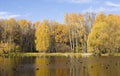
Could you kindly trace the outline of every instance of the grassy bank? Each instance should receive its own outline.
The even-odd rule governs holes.
[[[65,56],[66,57],[71,56],[80,57],[93,55],[90,53],[11,53],[9,54],[1,54],[1,56]]]
[[[71,57],[69,56],[73,57],[71,56],[80,57],[86,57],[95,56],[91,53],[11,53],[9,54],[0,54],[0,56],[13,56],[11,57],[18,56],[60,56]],[[101,56],[120,56],[120,53],[116,53],[111,55],[109,54],[101,54]]]

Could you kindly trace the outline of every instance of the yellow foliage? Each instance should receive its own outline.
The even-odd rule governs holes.
[[[68,28],[66,26],[62,25],[58,25],[54,32],[55,34],[55,41],[58,43],[64,43],[68,42]]]
[[[28,27],[30,25],[30,21],[26,20],[19,20],[18,23],[23,30],[24,27]]]
[[[34,23],[34,25],[37,29],[40,25],[40,22],[38,21]]]
[[[88,52],[92,52],[99,51],[100,53],[104,53],[109,52],[109,53],[118,52],[120,48],[120,16],[116,15],[115,15],[109,14],[111,15],[106,16],[105,15],[103,19],[103,15],[99,15],[99,18],[95,19],[97,20],[93,26],[92,30],[88,37]]]
[[[46,22],[43,22],[39,28],[37,29],[35,34],[36,38],[35,42],[36,44],[36,50],[41,51],[47,51],[49,47],[49,42],[50,44],[49,40],[50,42],[50,37],[48,25]]]

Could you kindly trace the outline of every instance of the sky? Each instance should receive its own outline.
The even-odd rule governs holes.
[[[105,12],[105,14],[113,13],[114,14],[120,14],[120,0],[0,0],[0,19],[6,19],[15,18],[19,20],[20,19],[24,19],[31,20],[33,22],[38,21],[42,21],[46,19],[55,21],[63,23],[64,21],[64,15],[67,13],[83,13],[81,14],[88,12],[94,12],[98,14],[100,12]]]

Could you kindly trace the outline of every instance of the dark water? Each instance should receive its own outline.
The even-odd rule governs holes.
[[[120,57],[102,57],[88,58],[72,57],[64,57],[56,56],[58,57],[53,56],[47,57],[41,56],[43,57],[0,57],[0,76],[120,76]]]

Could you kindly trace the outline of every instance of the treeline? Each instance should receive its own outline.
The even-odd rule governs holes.
[[[88,13],[84,14],[85,15],[72,13],[70,14],[66,14],[64,17],[64,19],[65,23],[63,24],[57,22],[44,20],[43,22],[37,22],[35,23],[36,29],[35,38],[36,36],[35,44],[36,42],[36,50],[42,52],[71,52],[75,53],[82,52],[87,52],[87,42],[88,36],[91,30],[91,28],[95,20],[95,18],[96,14],[92,13]]]
[[[35,41],[34,43],[35,37],[35,28],[34,26],[30,21],[26,20],[22,20],[16,21],[13,17],[12,19],[6,20],[0,20],[0,52],[2,53],[17,52],[26,52],[31,51],[31,52],[35,51]]]
[[[93,25],[91,33],[89,34],[87,43],[88,45],[88,52],[101,53],[111,53],[109,54],[113,53],[111,54],[115,53],[119,53],[120,51],[120,15],[116,15],[112,14],[106,15],[103,13],[99,14],[97,17],[96,15],[96,19]]]
[[[8,20],[0,20],[0,52],[2,53],[21,52],[51,52],[49,53],[56,52],[72,52],[76,53],[81,52],[89,52],[106,53],[119,52],[120,48],[120,43],[119,45],[120,39],[120,16],[118,15],[114,15],[112,14],[106,15],[103,13],[101,13],[97,15],[95,13],[91,13],[79,14],[72,13],[70,14],[66,14],[64,17],[64,24],[59,23],[55,21],[51,21],[45,20],[41,22],[39,21],[32,23],[31,21],[22,19],[21,20],[17,20],[13,18]]]

